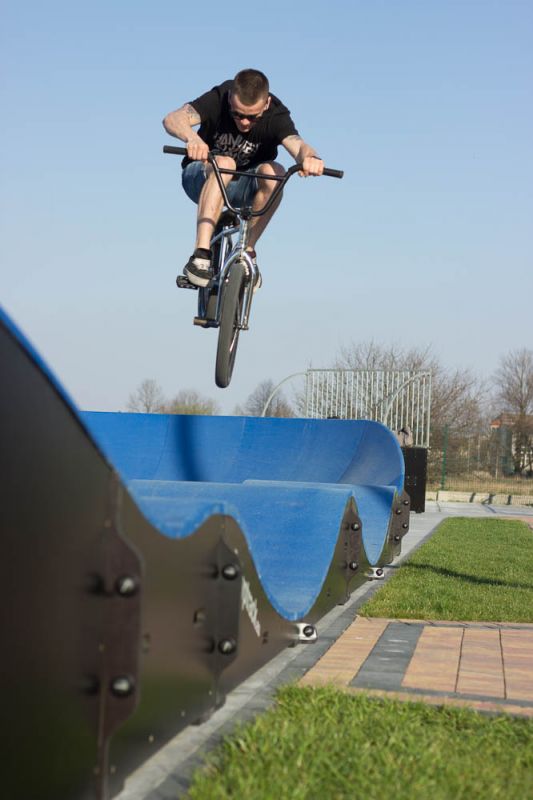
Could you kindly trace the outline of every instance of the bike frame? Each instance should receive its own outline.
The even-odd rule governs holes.
[[[249,329],[249,322],[253,293],[252,289],[257,279],[258,271],[251,258],[246,251],[249,221],[240,219],[239,227],[225,228],[211,240],[212,245],[220,240],[221,246],[219,258],[219,272],[215,279],[218,283],[219,288],[216,307],[216,319],[219,323],[223,296],[223,287],[228,278],[231,268],[235,262],[240,261],[245,264],[248,279],[245,285],[245,299],[239,324],[240,329],[245,330]],[[231,237],[238,234],[237,242],[233,245]]]
[[[216,320],[219,324],[223,297],[223,288],[233,264],[238,261],[243,262],[246,268],[247,278],[245,285],[245,295],[239,325],[240,330],[248,330],[253,296],[253,288],[258,277],[258,271],[246,249],[249,229],[251,218],[264,215],[272,206],[291,176],[300,169],[299,165],[290,168],[284,176],[266,175],[260,177],[278,183],[271,196],[262,208],[254,211],[252,207],[237,208],[231,204],[221,175],[244,176],[249,179],[258,180],[258,174],[219,167],[215,157],[209,154],[209,162],[213,167],[214,173],[226,208],[235,214],[239,220],[239,226],[228,229],[224,229],[211,240],[212,245],[221,240],[221,249],[219,259],[220,269],[218,277],[219,290],[217,299],[216,314]],[[238,234],[237,243],[231,247],[228,257],[226,257],[228,241],[234,233]]]

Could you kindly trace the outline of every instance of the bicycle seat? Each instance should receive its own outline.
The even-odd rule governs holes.
[[[220,217],[217,225],[217,229],[221,229],[224,227],[234,227],[239,225],[239,219],[237,215],[233,212],[227,209],[224,209]]]

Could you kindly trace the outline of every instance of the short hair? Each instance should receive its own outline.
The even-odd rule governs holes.
[[[233,82],[233,91],[239,98],[243,105],[250,106],[260,101],[264,96],[265,100],[269,93],[269,83],[267,77],[260,71],[253,69],[244,69],[237,73]]]

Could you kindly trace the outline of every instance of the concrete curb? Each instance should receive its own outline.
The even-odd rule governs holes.
[[[443,503],[456,502],[473,503],[487,505],[518,506],[533,506],[533,494],[527,495],[517,495],[502,493],[472,492],[463,492],[448,490],[426,491],[426,501]]]

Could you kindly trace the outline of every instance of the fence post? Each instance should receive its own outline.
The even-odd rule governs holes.
[[[441,490],[445,490],[446,474],[446,461],[447,457],[448,437],[448,425],[444,426],[443,444],[442,459],[441,482]]]

